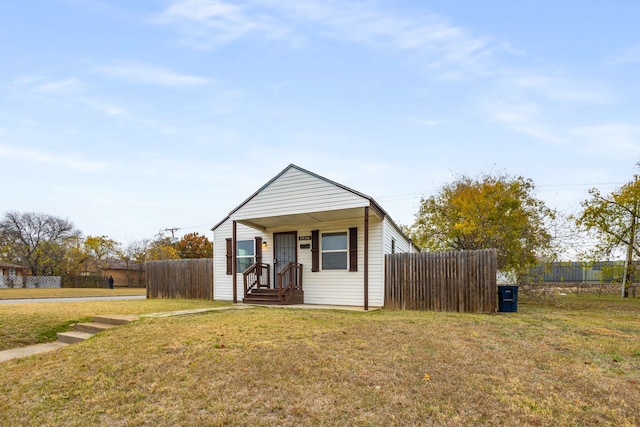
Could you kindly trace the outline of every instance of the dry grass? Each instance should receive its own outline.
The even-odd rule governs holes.
[[[63,302],[59,303],[50,302],[19,304],[0,304],[0,351],[40,343],[54,341],[57,333],[70,330],[75,323],[89,321],[94,315],[109,314],[143,314],[224,305],[229,304],[198,300],[159,300],[155,300]]]
[[[146,295],[146,289],[142,288],[118,288],[112,289],[90,288],[57,288],[53,289],[31,288],[18,288],[14,289],[0,289],[0,300],[9,299],[25,299],[48,298],[81,297],[112,296],[123,296]]]
[[[570,297],[521,302],[518,313],[485,315],[382,311],[370,313],[332,311],[264,309],[217,312],[192,316],[144,320],[98,335],[86,342],[51,353],[3,363],[0,384],[0,425],[260,425],[567,425],[640,425],[640,343],[640,300]]]

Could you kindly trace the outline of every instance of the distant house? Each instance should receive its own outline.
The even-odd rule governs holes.
[[[118,260],[108,260],[106,265],[102,269],[103,275],[107,277],[112,276],[114,279],[114,286],[118,287],[144,287],[144,274],[143,265],[140,263],[130,261]]]
[[[30,271],[29,268],[14,264],[0,262],[0,288],[7,288],[22,287],[23,283],[23,277],[29,275]]]
[[[144,271],[141,263],[116,259],[108,259],[103,261],[87,260],[83,261],[82,270],[78,272],[80,276],[92,276],[90,277],[100,276],[99,280],[106,283],[106,279],[111,275],[114,279],[114,286],[119,287],[144,287]]]
[[[214,299],[263,303],[286,304],[296,303],[372,307],[384,306],[384,255],[396,252],[418,251],[384,210],[371,197],[297,166],[291,164],[232,211],[212,229],[214,236]]]

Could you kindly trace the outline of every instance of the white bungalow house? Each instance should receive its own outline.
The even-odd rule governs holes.
[[[380,307],[384,305],[384,254],[418,251],[383,209],[370,197],[297,166],[291,164],[233,210],[220,222],[212,228],[214,241],[214,299],[260,303],[285,304],[303,303],[351,306]]]

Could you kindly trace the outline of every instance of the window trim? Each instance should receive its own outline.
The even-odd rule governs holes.
[[[349,271],[349,233],[346,231],[336,231],[332,232],[325,232],[321,234],[320,239],[321,243],[323,242],[325,235],[339,235],[344,236],[345,242],[346,244],[344,249],[331,249],[325,250],[323,244],[321,244],[320,252],[321,256],[321,262],[322,270],[341,271]],[[344,254],[344,260],[345,268],[325,268],[324,255],[326,253],[340,253]]]
[[[245,269],[239,269],[240,264],[240,260],[252,259],[252,261],[249,266],[253,265],[256,261],[255,262],[256,256],[256,243],[255,239],[245,239],[236,241],[236,274],[242,274]],[[240,252],[240,243],[244,242],[251,242],[252,246],[252,255],[240,255],[239,250]]]

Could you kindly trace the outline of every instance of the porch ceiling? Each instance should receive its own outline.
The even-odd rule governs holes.
[[[263,230],[270,227],[285,226],[314,223],[328,222],[344,220],[364,218],[364,208],[355,208],[314,212],[262,217],[254,218],[236,219],[237,222],[251,227]],[[372,216],[376,216],[375,211],[372,211]]]

